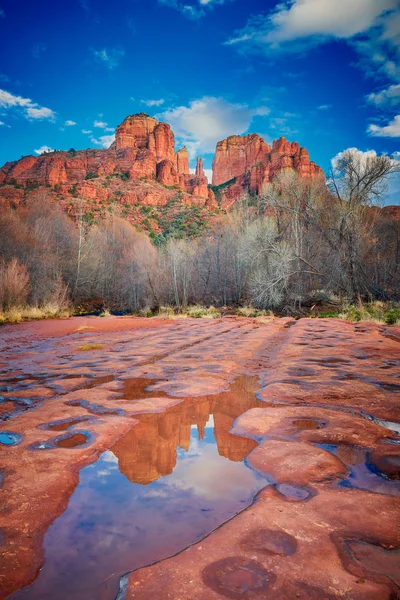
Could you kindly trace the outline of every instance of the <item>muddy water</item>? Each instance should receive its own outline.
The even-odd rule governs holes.
[[[194,400],[188,399],[164,413],[141,416],[140,422],[94,463],[80,471],[80,482],[69,502],[67,510],[50,527],[44,539],[45,563],[35,582],[30,586],[10,596],[13,600],[26,599],[48,600],[113,599],[117,595],[119,578],[125,573],[172,555],[199,540],[250,504],[254,496],[266,483],[265,479],[246,465],[244,459],[257,444],[252,440],[228,433],[236,417],[249,408],[261,406],[253,391],[258,387],[257,378],[240,377],[227,393]],[[136,386],[129,381],[124,388],[125,398],[136,396]]]

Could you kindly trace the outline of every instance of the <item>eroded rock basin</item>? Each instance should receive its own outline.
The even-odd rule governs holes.
[[[172,320],[121,318],[82,318],[24,325],[0,329],[0,412],[4,442],[0,447],[2,509],[0,513],[0,597],[16,599],[147,599],[159,597],[175,600],[226,598],[335,598],[388,600],[398,596],[400,532],[392,525],[399,520],[399,384],[400,348],[398,330],[368,323],[354,325],[340,320],[245,319],[241,318]]]

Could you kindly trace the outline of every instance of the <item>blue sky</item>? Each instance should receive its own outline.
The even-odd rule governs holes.
[[[313,160],[327,170],[334,155],[350,147],[400,156],[400,60],[400,9],[399,0],[282,0],[98,0],[43,0],[39,2],[24,0],[0,0],[0,164],[46,148],[57,149],[107,147],[112,141],[115,127],[129,114],[144,111],[172,124],[178,144],[187,143],[193,162],[196,155],[204,156],[206,168],[210,168],[216,142],[231,134],[258,133],[270,141],[282,135],[307,147]],[[391,203],[400,187],[398,179],[391,182]]]

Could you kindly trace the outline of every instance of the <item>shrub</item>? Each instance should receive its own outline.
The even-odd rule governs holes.
[[[186,311],[187,316],[193,318],[218,318],[220,315],[219,311],[215,307],[211,306],[208,308],[200,306],[194,305],[196,306],[190,306]]]
[[[0,264],[0,306],[6,309],[24,304],[30,291],[29,279],[29,275],[25,266],[19,263],[15,257],[7,264],[4,263]]]
[[[89,171],[86,175],[85,180],[88,180],[93,179],[98,177],[98,175],[92,171]]]
[[[74,183],[68,191],[74,198],[78,197],[77,187],[76,183],[75,185]]]
[[[385,323],[389,325],[394,325],[400,322],[400,308],[393,308],[388,311],[385,318]]]

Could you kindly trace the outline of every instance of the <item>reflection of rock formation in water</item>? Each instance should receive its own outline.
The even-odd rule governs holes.
[[[211,414],[214,414],[214,433],[219,454],[233,461],[240,462],[256,446],[255,442],[247,438],[233,435],[229,433],[234,420],[247,409],[257,407],[261,404],[255,397],[254,392],[248,388],[249,384],[254,383],[253,378],[239,378],[228,392],[203,399],[188,400],[164,413],[143,416],[139,424],[135,425],[127,435],[117,442],[111,450],[118,459],[120,471],[132,482],[146,485],[172,472],[176,464],[178,446],[187,452],[189,450],[192,424],[197,427],[199,441],[204,438],[206,424]]]

